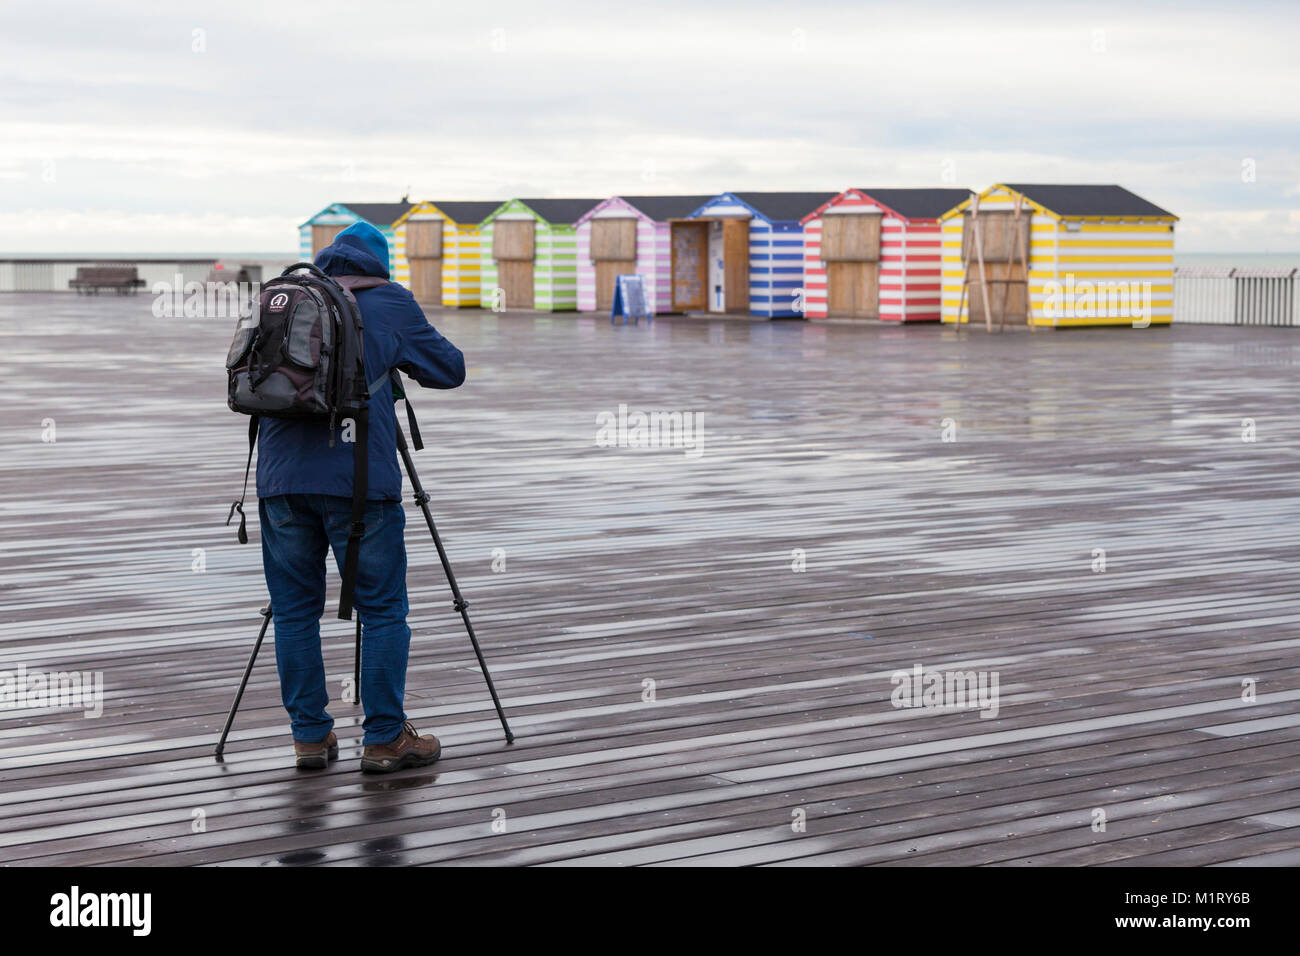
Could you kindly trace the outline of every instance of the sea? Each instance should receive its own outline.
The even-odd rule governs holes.
[[[1181,252],[1175,249],[1175,267],[1216,267],[1259,268],[1279,269],[1300,268],[1300,252],[1283,253],[1199,252]]]

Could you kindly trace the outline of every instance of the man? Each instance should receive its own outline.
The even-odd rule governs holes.
[[[321,422],[263,419],[256,476],[265,575],[273,612],[275,649],[283,702],[289,714],[298,769],[324,769],[339,753],[330,715],[319,628],[326,600],[326,553],[331,549],[341,570],[351,518],[353,446],[339,440],[330,448],[329,427]],[[440,755],[440,742],[432,735],[421,736],[406,719],[403,704],[409,644],[402,480],[397,461],[393,388],[387,376],[371,396],[368,447],[369,477],[364,537],[361,542],[354,603],[363,628],[360,698],[365,710],[362,771],[385,772],[434,763]],[[364,354],[367,382],[378,380],[389,369],[401,369],[425,387],[453,388],[463,384],[465,373],[463,354],[430,324],[408,290],[392,282],[355,292],[364,323]],[[330,276],[355,275],[389,278],[387,242],[381,231],[360,221],[344,230],[316,256],[315,264]]]

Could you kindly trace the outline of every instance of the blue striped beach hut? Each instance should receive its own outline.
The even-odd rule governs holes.
[[[398,247],[394,226],[416,205],[405,199],[395,203],[332,203],[300,225],[300,257],[305,260],[312,260],[319,251],[329,245],[337,234],[356,221],[366,221],[380,230],[388,240],[390,277],[404,285],[409,283],[403,250]]]
[[[671,243],[673,267],[673,310],[745,313],[768,318],[801,316],[803,311],[804,251],[804,218],[838,195],[838,191],[818,192],[726,192],[710,199],[685,219],[674,222]]]

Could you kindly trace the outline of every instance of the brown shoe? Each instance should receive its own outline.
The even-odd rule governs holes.
[[[317,742],[301,742],[295,741],[294,746],[297,768],[303,770],[316,770],[325,769],[330,761],[337,760],[339,751],[336,734],[331,731],[325,739]]]
[[[379,745],[366,745],[361,761],[361,771],[372,773],[387,773],[410,767],[428,766],[438,760],[441,753],[441,744],[432,734],[420,736],[408,720],[396,739],[390,743]]]

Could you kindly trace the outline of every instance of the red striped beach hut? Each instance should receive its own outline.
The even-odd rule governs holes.
[[[803,219],[805,243],[804,292],[806,318],[846,317],[905,322],[941,320],[941,231],[939,217],[972,196],[971,190],[960,188],[851,188],[836,196]]]

